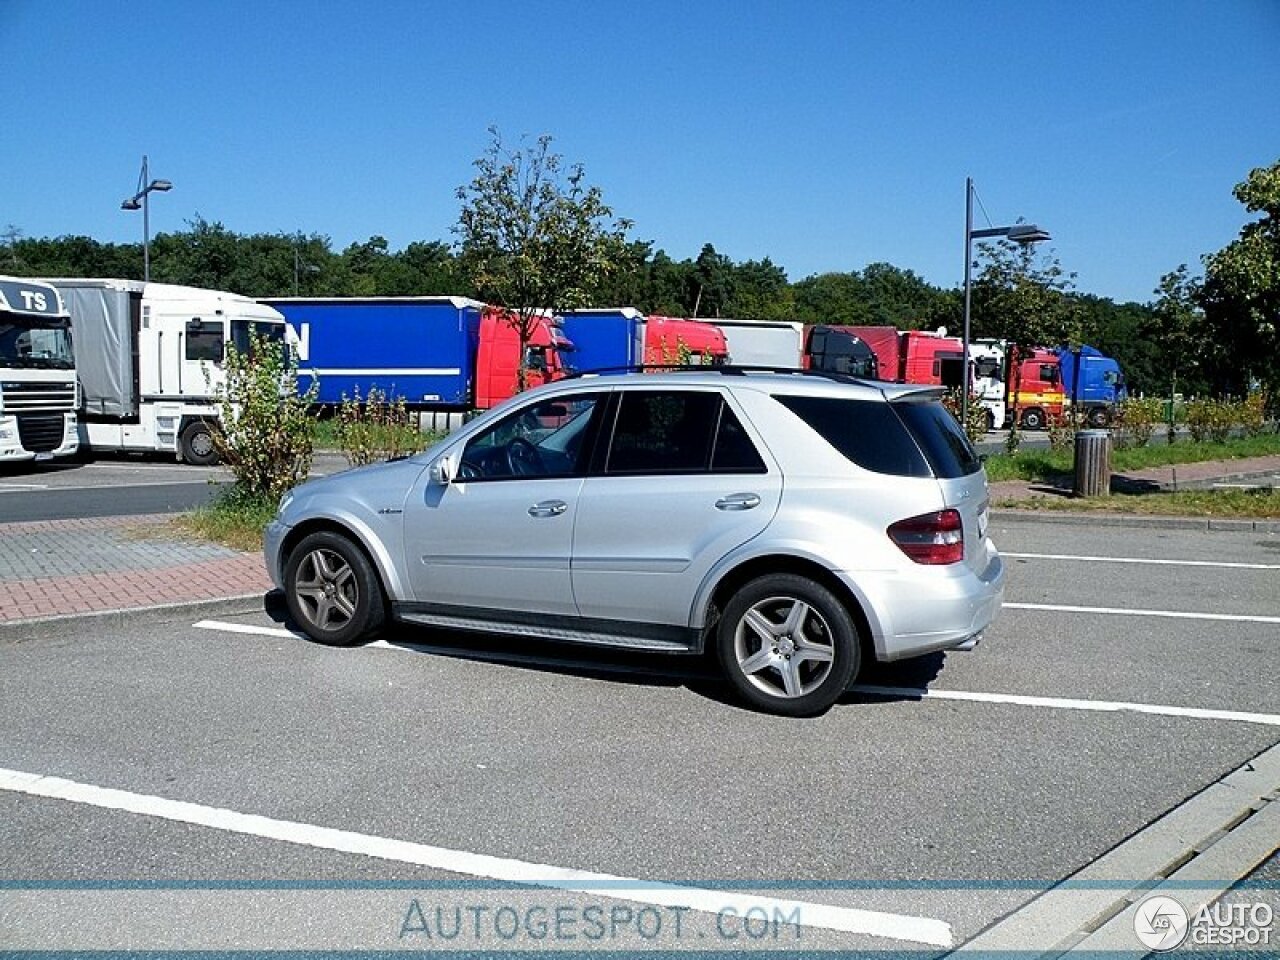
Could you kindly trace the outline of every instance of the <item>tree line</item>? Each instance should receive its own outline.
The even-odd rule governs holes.
[[[1261,383],[1276,397],[1280,384],[1280,163],[1253,171],[1234,191],[1249,213],[1262,215],[1245,225],[1238,240],[1204,259],[1203,278],[1182,265],[1162,278],[1149,303],[1120,302],[1078,291],[1054,255],[1002,241],[978,246],[971,312],[973,337],[1002,337],[1025,343],[1089,343],[1120,361],[1133,391],[1150,394],[1241,395]],[[179,231],[158,233],[150,243],[152,280],[233,291],[253,298],[460,295],[492,302],[500,280],[518,276],[505,250],[482,248],[483,229],[504,224],[477,222],[477,213],[499,219],[521,186],[504,157],[557,166],[560,157],[548,152],[549,137],[538,140],[539,151],[503,153],[495,132],[495,146],[477,164],[482,176],[458,194],[463,203],[462,243],[420,240],[394,251],[381,235],[336,250],[329,237],[316,233],[241,234],[198,216]],[[963,290],[932,285],[911,270],[886,263],[790,280],[785,269],[768,258],[737,262],[707,242],[696,257],[677,260],[650,242],[626,238],[627,221],[617,221],[609,234],[608,262],[580,276],[573,292],[579,305],[632,306],[647,314],[935,329],[943,326],[957,336],[962,326]],[[142,279],[142,244],[101,242],[89,237],[29,238],[13,225],[0,238],[0,271],[22,276],[95,276]],[[583,186],[581,167],[572,167],[565,198],[550,193],[546,210],[525,224],[535,236],[536,217],[559,215],[589,200],[593,217],[612,215],[596,189]]]

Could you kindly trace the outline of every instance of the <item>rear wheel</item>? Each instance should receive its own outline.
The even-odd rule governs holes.
[[[1022,416],[1022,425],[1025,429],[1034,430],[1042,430],[1045,425],[1045,415],[1039,408],[1032,408],[1025,411]]]
[[[182,459],[189,464],[200,466],[209,466],[217,463],[219,458],[214,439],[214,427],[203,421],[193,421],[182,431],[179,441],[179,447]]]
[[[337,646],[355,645],[375,631],[384,620],[384,598],[376,572],[362,550],[347,537],[327,530],[308,535],[291,551],[285,570],[284,582],[287,606],[292,617],[310,638],[320,643]]]
[[[793,574],[776,574],[756,578],[738,591],[726,607],[717,631],[717,651],[724,674],[740,696],[750,704],[768,712],[789,716],[810,716],[826,710],[842,695],[861,665],[857,630],[845,607],[830,590],[818,583]]]

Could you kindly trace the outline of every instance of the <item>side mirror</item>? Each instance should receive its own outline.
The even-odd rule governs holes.
[[[457,464],[455,458],[451,455],[446,455],[437,460],[432,468],[432,475],[434,480],[441,485],[446,486],[452,483],[457,475]]]

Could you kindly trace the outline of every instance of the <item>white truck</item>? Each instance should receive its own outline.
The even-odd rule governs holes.
[[[803,323],[788,321],[759,321],[717,318],[697,318],[697,321],[718,326],[725,336],[729,357],[728,362],[736,365],[799,368],[803,365],[805,331]]]
[[[988,430],[1003,428],[1007,414],[1007,360],[1008,346],[1007,341],[994,339],[977,339],[970,342],[970,361],[973,371],[972,392],[986,412]]]
[[[228,342],[243,352],[249,349],[251,331],[282,341],[285,335],[284,317],[274,309],[237,294],[183,286],[114,279],[55,279],[47,280],[61,292],[72,321],[83,397],[79,420],[81,444],[94,451],[173,452],[188,464],[209,465],[218,461],[213,438],[220,418],[214,391],[224,382],[223,363]]]
[[[45,283],[12,277],[0,277],[0,463],[33,460],[44,460],[76,454],[78,446],[77,421],[77,382],[69,318],[56,289]]]

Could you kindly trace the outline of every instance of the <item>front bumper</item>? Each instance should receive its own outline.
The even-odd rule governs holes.
[[[277,518],[271,521],[267,526],[264,532],[264,559],[267,570],[274,585],[280,589],[284,589],[282,545],[291,528]]]

